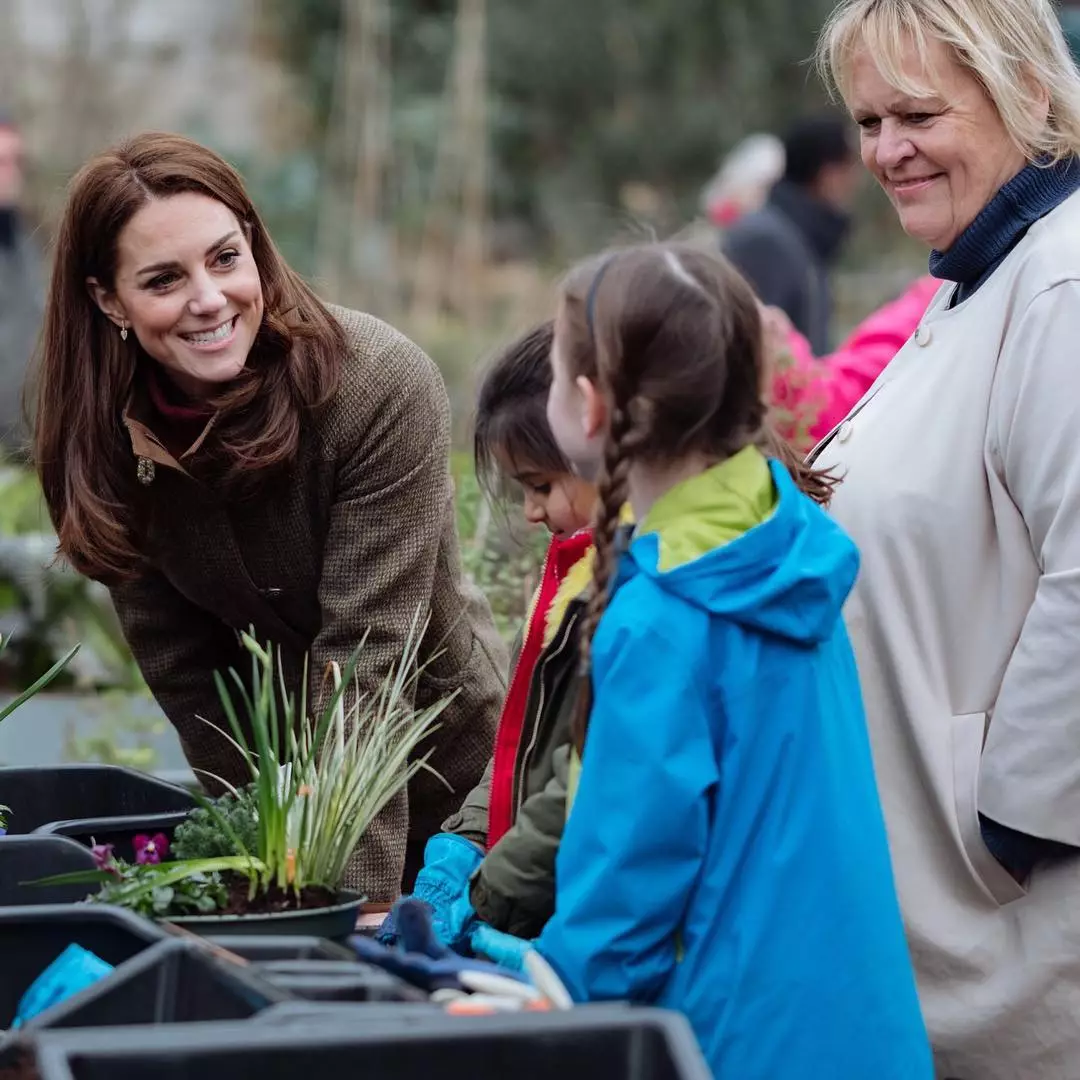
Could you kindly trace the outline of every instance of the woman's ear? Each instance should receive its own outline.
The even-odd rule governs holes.
[[[590,439],[594,439],[606,430],[608,422],[608,410],[606,401],[593,382],[585,376],[580,376],[574,381],[581,395],[583,407],[582,414],[583,428],[585,436]]]
[[[100,310],[118,326],[125,325],[128,321],[123,308],[119,303],[114,292],[102,286],[96,278],[89,276],[86,280],[86,285],[91,297]]]
[[[1028,94],[1028,110],[1032,118],[1038,125],[1043,126],[1048,122],[1051,110],[1050,93],[1048,89],[1038,78],[1035,72],[1025,66],[1022,77]]]

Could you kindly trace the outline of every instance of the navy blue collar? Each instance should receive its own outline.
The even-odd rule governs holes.
[[[930,273],[937,278],[958,283],[960,287],[954,295],[953,304],[966,299],[984,283],[1026,233],[1030,226],[1059,205],[1080,188],[1080,161],[1074,156],[1048,166],[1029,164],[1002,187],[946,252],[932,251],[929,262]]]

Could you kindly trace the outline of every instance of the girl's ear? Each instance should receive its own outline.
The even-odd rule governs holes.
[[[575,383],[581,395],[583,404],[582,417],[584,434],[590,439],[596,438],[606,430],[608,422],[608,410],[606,401],[593,382],[585,376],[579,376]]]

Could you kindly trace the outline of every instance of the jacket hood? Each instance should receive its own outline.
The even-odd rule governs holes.
[[[811,645],[830,637],[857,576],[859,559],[855,545],[828,515],[799,491],[785,468],[773,460],[768,465],[777,496],[772,514],[734,539],[724,535],[724,521],[711,522],[706,502],[688,503],[685,514],[670,516],[658,529],[635,536],[620,564],[617,586],[641,572],[654,580],[661,588],[685,601],[750,628]],[[677,547],[683,554],[682,560],[672,567],[662,548]]]

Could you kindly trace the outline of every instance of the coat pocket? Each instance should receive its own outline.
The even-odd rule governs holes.
[[[999,905],[1007,904],[1026,895],[1026,891],[996,859],[984,843],[978,816],[978,791],[980,767],[987,720],[985,713],[972,713],[952,717],[952,749],[955,804],[962,846],[973,875],[983,892]]]

